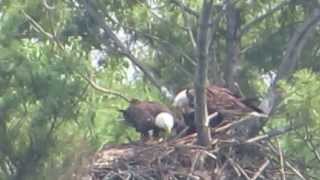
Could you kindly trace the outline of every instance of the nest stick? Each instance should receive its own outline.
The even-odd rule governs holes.
[[[270,161],[268,160],[266,160],[265,163],[263,163],[261,167],[259,169],[254,175],[251,180],[255,180],[261,175],[265,168],[269,165]]]

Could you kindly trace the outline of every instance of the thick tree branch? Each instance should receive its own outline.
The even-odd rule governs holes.
[[[264,14],[260,16],[248,23],[243,26],[243,28],[241,28],[240,33],[242,35],[250,31],[251,28],[258,23],[270,16],[279,10],[283,7],[287,5],[292,0],[286,0],[284,1],[272,8]]]
[[[318,8],[316,9],[315,9],[311,16],[307,19],[305,21],[296,31],[293,36],[288,43],[285,53],[285,55],[278,69],[278,71],[274,81],[270,87],[268,96],[266,97],[260,106],[264,111],[266,113],[271,113],[273,107],[275,106],[276,102],[275,102],[278,97],[278,95],[276,92],[276,87],[279,80],[285,80],[291,75],[295,68],[300,57],[301,53],[302,50],[306,43],[308,39],[313,33],[315,28],[319,22],[320,20],[320,9]]]
[[[195,119],[197,120],[198,144],[205,146],[209,145],[211,139],[210,132],[208,127],[207,118],[206,90],[207,76],[208,67],[207,69],[208,61],[208,52],[210,40],[210,34],[209,29],[211,22],[212,0],[204,0],[202,6],[199,25],[197,41],[197,50],[196,48],[198,64],[194,85],[195,84],[196,97],[195,100]]]
[[[119,49],[120,53],[127,57],[131,62],[139,68],[150,81],[153,84],[160,90],[161,90],[162,86],[160,82],[154,78],[148,69],[144,66],[139,61],[120,40],[106,23],[101,15],[95,7],[92,1],[90,1],[82,0],[82,1],[87,12],[105,32],[108,36],[115,44]],[[108,46],[110,44],[104,44]]]
[[[274,80],[269,88],[268,93],[262,102],[258,107],[263,110],[265,114],[271,114],[274,108],[279,102],[279,94],[277,91],[277,84],[279,80],[285,80],[291,75],[295,68],[300,57],[302,50],[310,36],[314,33],[315,28],[318,24],[320,20],[320,8],[316,7],[310,16],[301,25],[295,32],[289,42],[288,42],[284,57],[278,69],[277,74]],[[250,136],[255,136],[262,128],[266,121],[255,121],[248,127],[250,130]]]
[[[227,60],[225,65],[224,78],[227,87],[237,94],[239,94],[237,87],[235,85],[239,67],[240,55],[240,36],[239,32],[240,28],[240,10],[233,5],[231,1],[232,0],[227,0],[226,3],[227,28],[227,35],[226,39],[227,47]]]
[[[318,24],[320,20],[320,8],[316,8],[311,15],[297,30],[290,41],[289,42],[287,47],[285,56],[281,64],[280,64],[278,72],[275,81],[275,83],[279,80],[288,78],[291,74],[295,68],[298,60],[300,58],[301,52],[306,43],[308,39],[313,33],[315,28]]]

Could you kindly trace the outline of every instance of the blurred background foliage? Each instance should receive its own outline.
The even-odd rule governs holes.
[[[99,85],[118,92],[128,97],[150,100],[158,100],[168,104],[170,100],[160,94],[159,90],[146,80],[141,72],[129,59],[124,56],[96,22],[88,14],[81,0],[63,1],[35,0],[31,1],[17,0],[1,0],[0,6],[0,179],[16,180],[73,179],[75,174],[88,160],[88,156],[107,143],[123,143],[140,138],[136,132],[121,121],[121,115],[117,110],[126,107],[128,103],[119,97],[97,91],[89,85],[83,76],[91,77]],[[171,0],[96,0],[96,4],[108,25],[136,58],[172,93],[192,83],[195,66],[193,47],[189,32],[196,33],[198,12],[201,4],[200,0],[187,0],[181,1]],[[248,28],[241,37],[240,64],[238,82],[243,93],[250,97],[265,97],[271,80],[283,58],[286,45],[296,29],[317,5],[317,1],[292,0],[290,1],[276,0],[237,1],[236,6],[241,12],[241,28]],[[320,147],[320,75],[319,50],[320,32],[318,27],[303,50],[294,75],[286,81],[280,82],[281,101],[267,125],[266,129],[285,126],[291,124],[304,126],[279,138],[285,154],[310,177],[319,177],[320,159],[319,151]],[[214,83],[223,82],[223,72],[226,56],[226,20],[223,15],[221,21],[217,24],[215,34],[215,61],[209,61],[209,80]],[[214,0],[214,16],[219,17],[222,11],[223,1]],[[249,23],[280,4],[284,4],[281,8],[255,23]],[[178,2],[183,2],[189,11],[183,9]]]

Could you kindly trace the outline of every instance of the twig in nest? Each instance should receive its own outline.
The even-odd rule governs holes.
[[[202,152],[203,152],[210,157],[216,160],[217,158],[215,155],[205,150],[202,150]]]
[[[234,161],[232,160],[234,159],[228,158],[228,160],[231,166],[235,171],[240,178],[241,174],[241,173],[238,169]]]
[[[299,170],[298,170],[292,165],[291,164],[289,161],[285,160],[285,164],[299,177],[303,180],[306,180],[306,178],[301,174]],[[279,156],[279,155],[275,148],[272,144],[273,143],[269,142],[268,145],[272,151],[273,152],[277,155]]]
[[[240,171],[244,177],[248,180],[250,180],[250,178],[243,168],[237,163],[235,163],[236,166]]]
[[[215,171],[216,171],[216,178],[218,179],[222,179],[220,178],[223,174],[224,170],[227,166],[229,163],[228,162],[230,161],[225,161],[221,168],[217,167]]]
[[[173,137],[173,141],[174,140],[181,138],[184,134],[185,136],[186,131],[190,128],[188,127],[184,128],[179,134],[176,135],[178,136]]]
[[[169,151],[166,151],[163,153],[157,158],[159,166],[161,164],[161,160],[165,157],[169,156],[169,153],[170,155],[173,151],[174,153],[174,149],[170,149]]]
[[[279,154],[280,160],[280,164],[281,168],[280,170],[281,174],[281,178],[282,180],[286,180],[286,178],[284,166],[284,159],[282,151],[280,144],[280,143],[277,139],[278,147]]]
[[[198,176],[193,175],[188,173],[189,174],[185,173],[176,171],[176,173],[175,171],[173,175],[176,176],[174,175],[183,176],[188,178],[192,178],[196,180],[200,180],[200,177]]]
[[[108,89],[102,87],[98,85],[92,80],[85,76],[79,73],[79,75],[89,83],[94,89],[104,93],[111,94],[115,96],[119,97],[128,102],[130,102],[130,99],[118,92]]]
[[[214,130],[216,131],[213,132],[220,132],[228,129],[235,126],[243,123],[247,121],[253,120],[252,118],[252,116],[247,116],[243,118],[242,118],[239,120],[225,125]],[[254,120],[258,120],[256,119],[255,119]]]
[[[190,175],[192,175],[195,169],[195,168],[200,156],[200,155],[197,151],[195,158],[193,162],[189,173],[188,176],[187,180],[190,180]]]
[[[202,146],[198,145],[187,145],[179,144],[174,146],[177,148],[184,148],[193,149],[202,150],[206,150],[206,148]]]
[[[261,175],[265,168],[269,165],[270,161],[268,160],[266,160],[266,162],[262,164],[262,165],[259,169],[254,175],[251,180],[255,180]]]
[[[292,130],[299,128],[300,127],[294,127],[296,128],[289,126],[287,127],[285,127],[272,130],[265,134],[258,136],[252,138],[245,141],[245,143],[251,143],[262,140],[269,139],[273,137],[278,136],[282,134],[284,134]]]
[[[286,165],[297,175],[303,180],[307,180],[306,179],[299,171],[300,170],[298,170],[294,167],[287,161],[286,160]]]

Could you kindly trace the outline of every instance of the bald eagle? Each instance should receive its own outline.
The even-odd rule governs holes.
[[[179,108],[179,109],[183,114],[187,114],[194,111],[195,110],[191,107],[190,106],[189,99],[187,93],[189,90],[187,89],[185,89],[181,91],[177,93],[178,94],[174,97],[173,104],[171,104],[175,107]]]
[[[236,95],[229,90],[225,88],[213,85],[206,87],[207,102],[207,106],[209,114],[217,112],[222,113],[226,118],[226,116],[231,117],[236,117],[241,116],[245,114],[251,114],[257,116],[262,116],[262,117],[266,116],[261,109],[260,109],[252,104],[249,99],[243,98],[240,97]],[[195,89],[190,89],[186,91],[186,96],[188,97],[188,101],[191,108],[194,106]]]
[[[129,105],[127,109],[121,111],[123,114],[124,118],[127,123],[135,128],[137,132],[141,133],[142,139],[146,140],[149,139],[149,135],[150,131],[153,132],[153,137],[159,138],[161,133],[163,133],[168,136],[171,132],[176,124],[176,119],[172,112],[165,106],[157,102],[150,101],[146,101],[132,100]]]
[[[257,116],[265,117],[266,116],[263,111],[258,108],[252,104],[250,100],[245,98],[240,97],[232,92],[226,88],[214,85],[211,85],[206,88],[207,102],[207,108],[209,116],[209,126],[214,127],[218,126],[224,119],[231,120],[235,119],[243,115],[247,114],[251,114]],[[186,89],[179,92],[174,99],[173,105],[181,110],[183,114],[185,122],[191,129],[195,129],[194,114],[194,105],[195,89]],[[210,115],[214,114],[217,113],[217,115],[211,117]]]

